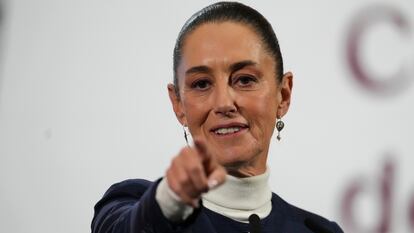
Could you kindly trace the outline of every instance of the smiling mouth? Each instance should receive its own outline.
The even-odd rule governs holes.
[[[248,128],[247,126],[231,126],[227,127],[220,127],[213,130],[212,131],[214,134],[219,135],[228,135],[235,134]]]

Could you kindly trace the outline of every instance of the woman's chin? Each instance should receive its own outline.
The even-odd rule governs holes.
[[[266,161],[266,159],[260,159],[260,157],[264,156],[263,151],[260,147],[249,145],[241,145],[237,146],[231,146],[222,148],[218,148],[217,153],[215,153],[220,164],[227,168],[231,168],[234,169],[244,167],[252,166],[256,166],[258,161]]]

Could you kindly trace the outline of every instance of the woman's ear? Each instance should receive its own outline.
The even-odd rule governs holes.
[[[282,117],[288,112],[291,100],[291,95],[293,84],[293,74],[290,72],[288,72],[283,75],[282,80],[280,83],[279,92],[279,94],[281,98],[280,104],[278,106],[277,113],[277,117],[280,118]]]
[[[187,124],[186,118],[184,113],[183,110],[182,104],[179,93],[177,92],[178,90],[179,89],[175,87],[175,85],[170,83],[169,85],[168,83],[168,90],[169,96],[173,109],[178,120],[182,125],[186,126]]]

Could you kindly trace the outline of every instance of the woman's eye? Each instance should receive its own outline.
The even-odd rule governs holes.
[[[254,77],[248,76],[241,76],[236,79],[236,84],[242,86],[248,86],[253,84],[257,81]]]
[[[210,86],[210,81],[206,80],[198,80],[193,83],[192,84],[191,86],[193,89],[204,90],[208,89]]]

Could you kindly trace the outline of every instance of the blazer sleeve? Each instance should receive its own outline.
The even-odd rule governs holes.
[[[332,227],[335,233],[344,233],[340,226],[335,222],[332,222]]]
[[[161,179],[155,182],[138,179],[133,180],[128,180],[112,185],[104,195],[102,199],[95,205],[95,211],[91,226],[92,233],[166,233],[181,232],[184,225],[180,225],[174,224],[164,217],[158,204],[155,198],[155,194],[158,184]]]

